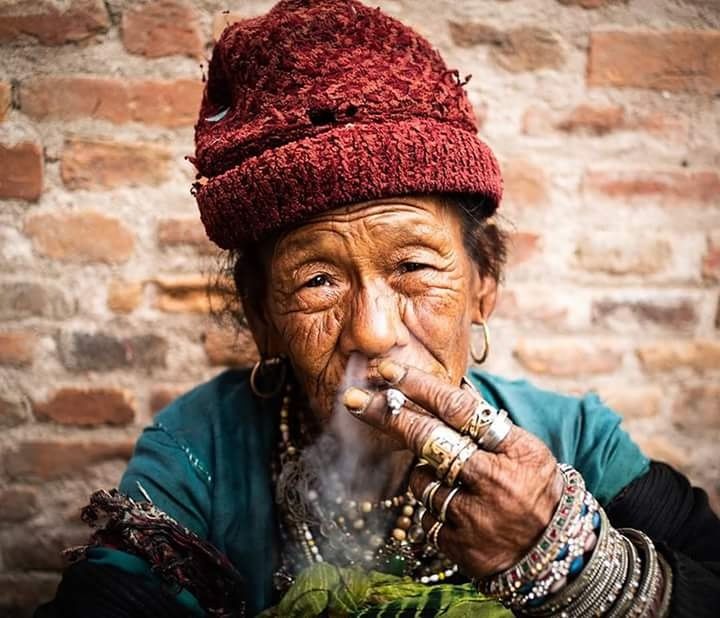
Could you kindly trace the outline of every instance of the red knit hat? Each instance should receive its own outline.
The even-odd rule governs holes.
[[[496,209],[502,194],[502,181],[497,163],[490,149],[476,137],[476,119],[456,71],[449,71],[440,56],[420,35],[377,9],[368,8],[356,0],[282,0],[265,16],[241,21],[226,28],[214,49],[198,122],[195,127],[196,155],[193,161],[205,182],[196,184],[196,196],[208,237],[223,248],[236,248],[280,228],[344,204],[405,194],[445,192],[469,193],[485,195],[488,215]]]

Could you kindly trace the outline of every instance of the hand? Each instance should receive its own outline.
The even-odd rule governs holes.
[[[562,492],[562,481],[552,454],[540,440],[517,426],[513,426],[509,434],[501,443],[495,453],[478,450],[463,466],[459,478],[461,489],[449,505],[445,524],[440,531],[437,545],[468,577],[484,577],[508,568],[521,559],[538,539],[549,523]],[[478,396],[472,390],[452,386],[415,368],[406,368],[392,361],[384,361],[378,368],[380,374],[407,397],[408,401],[398,415],[390,414],[384,393],[371,393],[351,386],[344,394],[345,406],[360,419],[390,435],[420,456],[424,444],[431,431],[442,423],[458,430],[470,418],[478,403]],[[420,466],[414,470],[410,478],[410,487],[416,497],[420,497],[428,483],[436,479],[435,471],[428,466]],[[433,501],[434,513],[438,512],[451,488],[443,486],[438,491]],[[435,521],[429,513],[422,521],[427,531]]]

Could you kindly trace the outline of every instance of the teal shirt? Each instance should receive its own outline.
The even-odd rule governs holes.
[[[120,490],[137,500],[145,500],[137,483],[143,487],[156,506],[225,553],[247,582],[248,608],[251,615],[269,606],[273,601],[272,576],[277,550],[274,546],[277,526],[271,482],[271,463],[277,438],[277,400],[260,401],[251,394],[246,371],[229,370],[182,396],[157,415],[155,423],[143,431],[120,485]],[[590,491],[603,503],[608,502],[633,480],[647,471],[649,462],[630,438],[620,427],[620,417],[607,407],[593,393],[581,398],[565,396],[537,388],[523,380],[509,380],[474,370],[467,375],[485,398],[496,407],[506,409],[515,423],[534,434],[548,446],[558,460],[572,465],[581,472]]]

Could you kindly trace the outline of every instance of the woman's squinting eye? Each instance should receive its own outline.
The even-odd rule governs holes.
[[[409,262],[404,262],[400,265],[400,269],[402,273],[409,273],[418,271],[429,267],[429,265],[424,263],[408,261]]]
[[[331,281],[329,276],[324,274],[320,274],[313,277],[305,283],[303,287],[320,287],[330,285]]]

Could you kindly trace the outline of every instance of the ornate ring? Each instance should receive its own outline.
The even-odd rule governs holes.
[[[401,409],[407,400],[405,395],[400,391],[396,389],[390,388],[385,393],[387,404],[390,411],[393,415],[397,415],[401,413]]]
[[[474,442],[471,441],[456,457],[451,464],[443,481],[448,486],[453,486],[463,467],[473,454],[479,450],[478,445]]]
[[[463,436],[456,431],[445,424],[439,423],[430,433],[423,445],[421,451],[421,457],[435,468],[438,479],[443,479],[447,474],[452,463],[464,448],[473,443],[471,438]]]
[[[495,418],[483,436],[478,442],[479,446],[486,451],[495,452],[497,448],[509,433],[512,427],[512,423],[508,417],[507,411],[501,410]]]
[[[498,414],[498,410],[492,406],[486,401],[478,396],[478,403],[472,415],[463,425],[460,429],[461,434],[470,436],[473,440],[478,441],[482,438],[491,424]]]
[[[447,511],[451,502],[460,490],[460,487],[456,487],[452,488],[444,500],[439,513],[438,520],[443,523],[446,521]]]
[[[427,534],[427,539],[431,547],[439,551],[438,540],[440,531],[444,524],[444,523],[440,521],[436,521],[429,530]]]

